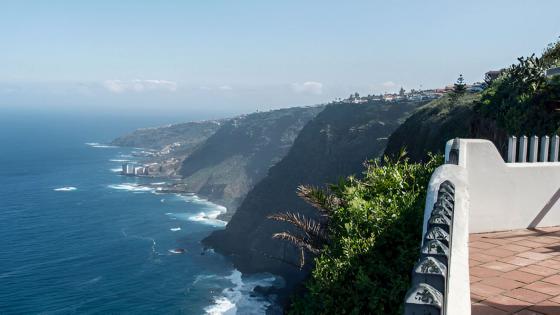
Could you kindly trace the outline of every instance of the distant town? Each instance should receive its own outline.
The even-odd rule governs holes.
[[[347,99],[338,98],[331,102],[332,104],[343,103],[354,103],[356,104],[365,103],[369,101],[384,101],[388,102],[405,101],[421,101],[425,100],[427,101],[439,98],[452,91],[454,87],[454,83],[441,88],[420,90],[412,89],[408,91],[401,87],[400,91],[397,93],[372,94],[365,96],[360,96],[357,92],[350,95]],[[483,91],[487,86],[487,82],[476,82],[472,84],[465,84],[466,92],[475,93]],[[503,70],[489,71],[485,74],[486,81],[490,81],[495,79],[504,71]]]

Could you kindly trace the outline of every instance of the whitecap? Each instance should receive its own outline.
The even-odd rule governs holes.
[[[215,204],[211,202],[206,199],[201,198],[193,194],[194,195],[186,195],[180,196],[183,200],[203,206],[204,208],[208,208],[208,210],[199,212],[193,215],[188,215],[187,219],[194,222],[199,222],[210,225],[215,226],[224,227],[228,222],[218,219],[218,216],[227,212],[227,208],[223,206]]]
[[[214,297],[214,304],[204,308],[206,314],[237,314],[238,312],[244,314],[266,314],[266,310],[272,304],[267,300],[252,293],[256,286],[269,287],[275,285],[276,277],[269,275],[255,275],[245,281],[243,280],[241,272],[234,270],[231,275],[224,277],[233,284],[233,288],[227,288],[223,290],[221,296]]]
[[[125,159],[111,159],[108,161],[115,162],[128,162],[131,160]]]
[[[107,145],[95,142],[89,142],[85,144],[91,147],[98,148],[117,148],[117,146]]]
[[[122,168],[113,168],[109,170],[112,172],[122,172]]]
[[[52,189],[55,191],[62,191],[66,192],[67,191],[74,191],[78,189],[76,187],[68,186],[67,187],[63,187]]]
[[[168,250],[170,253],[175,254],[184,254],[186,251],[183,249],[180,248],[176,249],[172,249]]]
[[[176,232],[174,231],[179,231],[182,229],[179,227],[175,227],[177,228],[170,228],[170,231]]]
[[[129,183],[124,183],[122,184],[116,184],[108,185],[108,187],[113,189],[130,191],[135,192],[146,192],[153,191],[153,188],[137,185],[139,184]]]
[[[219,219],[217,219],[217,216],[222,213],[221,211],[217,210],[216,211],[202,212],[197,213],[199,214],[188,216],[188,220],[195,222],[199,222],[210,225],[222,227],[227,225],[227,222]]]

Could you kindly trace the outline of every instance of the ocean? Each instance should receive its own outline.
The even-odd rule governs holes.
[[[224,228],[225,222],[214,218],[226,209],[196,196],[160,194],[139,184],[166,180],[120,176],[118,172],[123,161],[135,160],[130,149],[104,145],[115,137],[133,129],[164,122],[144,119],[105,118],[101,116],[19,113],[11,112],[0,117],[0,252],[0,314],[72,314],[79,313],[150,314],[263,314],[271,302],[251,290],[256,286],[279,285],[280,279],[268,274],[245,276],[235,269],[226,258],[202,247],[199,241],[215,230]],[[174,249],[185,249],[183,254]]]

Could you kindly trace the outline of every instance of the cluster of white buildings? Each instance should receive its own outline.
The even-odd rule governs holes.
[[[144,176],[149,175],[149,167],[145,166],[138,166],[134,164],[130,163],[125,163],[123,164],[122,165],[122,169],[121,173],[122,175],[135,176]]]
[[[351,103],[358,104],[365,103],[369,101],[384,101],[388,102],[405,101],[414,101],[433,100],[439,98],[453,90],[454,85],[448,85],[442,88],[421,90],[410,89],[412,90],[406,92],[403,88],[399,93],[386,93],[378,95],[374,95],[360,96],[357,92],[345,99],[339,98],[332,102],[335,103]],[[466,92],[475,93],[485,90],[486,84],[482,82],[478,82],[471,84],[465,84]]]

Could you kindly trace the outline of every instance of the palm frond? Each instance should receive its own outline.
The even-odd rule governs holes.
[[[268,219],[284,222],[290,223],[302,232],[305,233],[306,237],[310,239],[316,239],[316,241],[324,241],[327,237],[322,225],[322,224],[312,219],[306,217],[298,213],[284,212],[286,213],[279,213],[268,216]]]
[[[288,232],[279,232],[281,233],[277,233],[273,234],[273,238],[279,239],[286,240],[290,242],[297,247],[301,249],[305,249],[314,254],[319,254],[320,250],[312,245],[309,241],[300,237],[294,235]]]
[[[324,215],[328,215],[330,211],[331,211],[339,206],[340,202],[339,198],[331,194],[330,194],[328,190],[324,190],[317,187],[312,186],[300,185],[297,189],[297,195],[309,204],[318,210]]]

